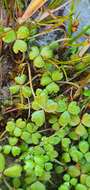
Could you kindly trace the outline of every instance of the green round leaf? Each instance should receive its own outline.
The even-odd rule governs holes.
[[[79,168],[73,165],[69,166],[68,170],[68,174],[72,177],[78,177],[80,175],[80,171]]]
[[[82,124],[86,126],[86,127],[90,127],[90,114],[86,113],[85,113],[82,118]]]
[[[87,135],[87,131],[85,127],[81,124],[80,124],[76,127],[75,132],[76,134],[82,137],[82,136]]]
[[[85,185],[86,181],[87,174],[81,174],[80,179],[80,183]]]
[[[66,185],[65,184],[61,185],[58,189],[59,190],[69,190],[69,187]]]
[[[36,111],[32,113],[32,118],[30,119],[34,122],[36,122],[34,123],[38,126],[42,126],[45,122],[45,114],[43,110],[39,110],[41,111]]]
[[[7,121],[6,130],[7,132],[12,133],[13,133],[13,132],[15,128],[15,122],[13,121],[9,121],[8,123]]]
[[[46,86],[46,90],[48,93],[49,94],[57,93],[59,90],[59,86],[54,82],[52,82]]]
[[[38,165],[36,165],[35,170],[35,175],[38,177],[42,176],[44,171],[42,167]]]
[[[39,143],[39,140],[41,137],[40,133],[37,132],[37,133],[32,134],[32,143],[36,145],[37,144]]]
[[[63,73],[61,71],[57,70],[56,70],[52,72],[52,80],[54,81],[58,81],[63,79]]]
[[[46,86],[52,82],[52,78],[51,80],[50,76],[46,75],[43,75],[41,79],[41,82],[40,82],[42,86]]]
[[[48,138],[48,142],[53,145],[57,145],[60,141],[60,138],[57,136],[51,136]]]
[[[30,33],[28,27],[24,26],[20,26],[17,32],[17,38],[19,39],[23,39],[28,38]]]
[[[10,86],[9,89],[11,94],[17,94],[19,92],[20,88],[20,86],[18,85],[12,85],[14,86]]]
[[[49,123],[52,124],[56,123],[57,121],[57,116],[55,115],[51,115],[51,117],[49,119]]]
[[[38,181],[34,183],[31,185],[31,190],[46,190],[45,186],[40,182]]]
[[[16,127],[17,127],[22,129],[26,127],[26,122],[24,121],[20,118],[19,117],[16,121]]]
[[[33,46],[31,49],[30,53],[29,54],[29,58],[30,60],[34,60],[38,55],[39,57],[39,48],[37,46]]]
[[[90,163],[90,152],[86,152],[88,153],[85,153],[85,157],[88,163],[89,161]]]
[[[25,177],[25,181],[26,185],[29,185],[35,182],[37,179],[35,174],[28,174],[30,175]],[[27,190],[30,190],[30,187],[27,187]],[[21,189],[20,188],[20,190],[21,190]]]
[[[8,140],[10,145],[13,146],[17,144],[18,140],[18,138],[14,137],[9,137]]]
[[[84,162],[81,166],[81,171],[82,173],[86,173],[86,174],[90,173],[90,162]]]
[[[27,122],[26,130],[32,134],[34,132],[36,132],[37,128],[32,122],[28,123]]]
[[[87,187],[85,185],[81,184],[77,184],[75,188],[75,190],[87,190]]]
[[[23,74],[20,76],[15,77],[15,82],[20,85],[23,85],[26,81],[27,78],[25,74]]]
[[[80,113],[80,109],[76,102],[74,101],[73,101],[69,104],[68,109],[68,111],[73,115],[78,115]]]
[[[50,46],[46,46],[41,49],[41,53],[40,53],[43,58],[48,59],[52,58],[53,56],[53,50],[48,47]]]
[[[73,178],[70,180],[70,184],[73,186],[77,186],[76,185],[78,181],[77,178]]]
[[[31,88],[28,86],[23,86],[22,89],[22,95],[26,98],[31,97],[32,93]]]
[[[24,131],[21,136],[22,141],[23,140],[28,144],[30,144],[32,142],[31,139],[31,134],[26,131]]]
[[[55,122],[52,126],[53,130],[57,131],[60,127],[60,124],[57,122]]]
[[[79,146],[80,151],[83,153],[84,153],[88,152],[89,148],[89,146],[88,142],[83,140],[84,141],[80,141]]]
[[[87,176],[86,179],[86,184],[89,188],[90,186],[90,176]]]
[[[11,151],[13,156],[15,157],[16,156],[20,155],[21,149],[19,147],[15,146],[13,146]]]
[[[77,163],[78,162],[83,158],[83,154],[79,151],[78,151],[76,147],[72,146],[69,151],[71,157],[73,161]]]
[[[56,166],[55,170],[56,172],[56,174],[61,174],[65,171],[64,170],[63,166]]]
[[[13,46],[13,50],[15,54],[19,53],[19,51],[23,53],[27,51],[27,43],[25,41],[21,40],[16,40]]]
[[[78,115],[71,115],[71,119],[69,124],[71,125],[69,126],[73,126],[73,127],[79,124],[80,123],[80,119]]]
[[[71,117],[70,119],[70,115],[68,111],[66,111],[62,113],[59,119],[59,124],[62,126],[66,126],[70,123]]]
[[[75,140],[73,141],[77,141],[79,138],[77,134],[73,131],[72,130],[69,134],[70,139]]]
[[[5,176],[12,177],[20,177],[21,175],[22,170],[22,166],[18,164],[14,164],[16,165],[10,167],[6,169],[5,168],[4,174]]]
[[[41,56],[37,56],[34,60],[33,64],[34,64],[35,67],[40,68],[44,67],[45,63],[42,57]]]
[[[22,130],[20,128],[16,127],[15,126],[14,134],[16,137],[20,137],[22,132]]]
[[[28,173],[30,171],[32,171],[35,165],[35,163],[31,160],[27,160],[26,162],[25,160],[24,170]]]
[[[57,103],[52,100],[48,100],[45,110],[46,112],[51,113],[49,112],[53,113],[56,112],[58,107]]]
[[[4,154],[8,155],[9,154],[11,150],[11,146],[9,145],[5,145],[4,144],[3,149]]]
[[[57,101],[58,105],[58,110],[57,111],[62,113],[63,112],[67,110],[67,104],[66,99],[62,98],[64,99],[60,99]]]
[[[69,174],[65,174],[63,177],[63,180],[67,182],[70,181],[70,175]]]
[[[16,34],[14,30],[8,27],[9,28],[5,28],[4,30],[5,32],[5,36],[1,39],[6,43],[10,43],[16,40]]]
[[[41,109],[39,108],[45,109],[47,105],[48,100],[48,96],[43,92],[42,92],[36,96],[33,103],[32,104],[32,108],[36,110]]]
[[[62,158],[63,162],[65,163],[69,163],[71,160],[69,153],[63,153]]]
[[[35,163],[40,166],[43,167],[44,167],[44,161],[45,163],[44,156],[40,155],[36,155],[34,158]]]
[[[49,162],[48,161],[45,165],[46,172],[47,171],[49,171],[53,169],[53,164]]]
[[[71,145],[71,140],[68,138],[63,138],[62,141],[62,147],[65,148],[69,148],[70,143]]]

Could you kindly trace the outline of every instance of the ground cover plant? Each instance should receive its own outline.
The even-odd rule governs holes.
[[[79,16],[75,14],[77,5],[73,0],[68,2],[60,0],[42,1],[38,0],[29,2],[22,0],[15,0],[11,1],[5,0],[1,2],[2,13],[5,13],[5,18],[1,19],[0,28],[0,190],[75,190],[90,190],[90,86],[90,54],[88,50],[90,45],[90,26],[86,25],[78,33],[79,21],[80,23]],[[68,4],[70,5],[69,11],[66,16],[60,10]],[[53,33],[53,37],[58,30],[57,40],[49,36],[47,41],[47,35]],[[56,13],[57,8],[60,12]],[[83,37],[83,41],[79,40]]]

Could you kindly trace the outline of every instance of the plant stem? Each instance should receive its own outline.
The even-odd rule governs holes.
[[[62,166],[64,166],[64,164],[56,159],[54,161],[58,164]]]
[[[29,81],[32,93],[34,98],[35,98],[35,94],[33,88],[32,82],[31,71],[29,63],[27,63],[29,76]]]
[[[4,182],[7,187],[9,190],[13,190],[13,189],[9,184],[5,178],[4,177]]]
[[[0,140],[7,132],[6,129],[0,136]]]

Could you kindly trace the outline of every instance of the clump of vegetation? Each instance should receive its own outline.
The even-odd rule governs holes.
[[[0,25],[1,54],[4,58],[5,47],[7,50],[7,54],[13,63],[13,67],[9,74],[7,83],[9,98],[6,97],[5,101],[0,101],[0,107],[1,111],[0,118],[1,125],[0,134],[0,186],[2,190],[73,190],[90,190],[90,110],[90,90],[87,88],[90,81],[90,75],[89,71],[90,67],[90,55],[78,48],[88,44],[88,38],[90,34],[90,26],[84,27],[81,32],[77,35],[77,33],[73,36],[77,29],[75,24],[78,18],[72,19],[75,12],[74,0],[72,2],[69,16],[55,16],[52,14],[40,20],[31,19],[26,23],[19,25],[18,23],[15,27]],[[42,46],[37,45],[36,39],[44,35],[57,29],[59,26],[63,33],[63,38],[54,41]],[[20,1],[15,1],[16,8],[14,11],[19,14],[25,6],[24,2]],[[58,7],[61,1],[53,0],[48,6],[51,10]],[[85,37],[85,41],[78,44],[78,39],[84,35]],[[68,30],[64,29],[65,22],[68,23]],[[8,5],[5,0],[4,5],[8,11]],[[13,15],[11,10],[11,14],[7,11],[8,16]],[[10,64],[6,56],[6,58],[7,64]],[[45,11],[46,15],[50,13]],[[44,26],[45,31],[42,30]]]

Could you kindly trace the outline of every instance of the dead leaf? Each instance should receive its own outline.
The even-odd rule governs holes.
[[[89,73],[86,77],[78,82],[80,87],[78,88],[74,95],[73,99],[77,99],[75,98],[79,97],[80,94],[83,88],[89,83],[90,83],[90,75]]]
[[[32,0],[31,3],[30,3],[22,17],[18,19],[18,23],[21,24],[27,20],[29,18],[40,8],[48,1],[46,0]]]
[[[41,21],[46,18],[51,14],[49,13],[53,14],[58,11],[61,10],[70,3],[71,3],[71,0],[68,1],[58,7],[54,9],[50,9],[48,12],[48,10],[43,13],[43,14],[38,17],[37,16],[37,20]]]
[[[79,53],[79,57],[82,57],[87,51],[90,47],[90,46],[89,42],[85,47],[82,47]]]

